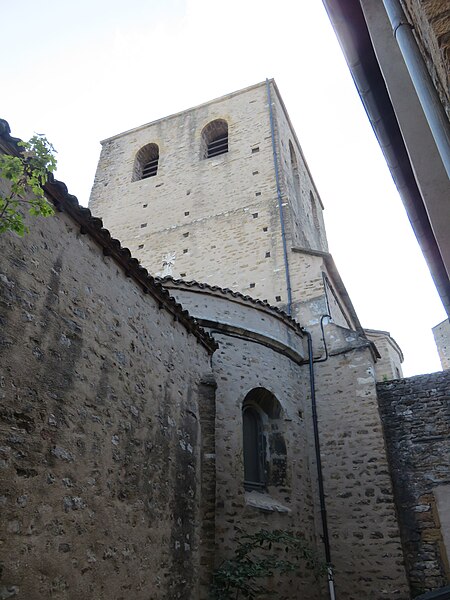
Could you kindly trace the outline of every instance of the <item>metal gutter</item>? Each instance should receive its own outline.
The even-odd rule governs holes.
[[[428,123],[447,174],[450,178],[450,127],[447,117],[414,36],[412,26],[408,21],[398,0],[382,0],[390,21],[394,36],[397,42]]]

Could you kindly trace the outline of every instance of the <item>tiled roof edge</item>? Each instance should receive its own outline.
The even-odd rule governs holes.
[[[110,257],[121,266],[126,276],[134,279],[140,286],[144,294],[150,294],[159,304],[160,308],[164,307],[191,333],[212,353],[218,346],[215,340],[197,322],[169,293],[139,262],[136,258],[133,258],[129,249],[121,245],[120,241],[112,237],[109,231],[103,227],[102,219],[93,216],[89,208],[81,207],[76,196],[69,194],[67,186],[63,182],[56,180],[51,173],[44,189],[57,211],[67,213],[80,227],[80,233],[88,235],[103,248],[103,254]],[[0,119],[0,147],[8,154],[20,155],[18,144],[21,140],[10,135],[10,127],[7,121]]]
[[[304,331],[301,324],[285,312],[277,307],[271,305],[267,302],[261,300],[248,295],[245,295],[237,291],[206,283],[202,283],[195,280],[186,281],[181,279],[176,279],[170,276],[165,276],[167,277],[157,279],[163,286],[168,283],[173,284],[178,287],[183,287],[190,288],[195,287],[201,290],[208,290],[214,293],[218,293],[222,295],[234,298],[256,305],[270,312],[274,312],[279,317],[301,332]]]

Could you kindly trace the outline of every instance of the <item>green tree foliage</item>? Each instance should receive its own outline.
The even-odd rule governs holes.
[[[51,143],[42,135],[36,134],[27,142],[19,142],[18,144],[22,149],[20,156],[13,156],[4,154],[0,155],[0,177],[9,182],[7,188],[9,192],[4,195],[0,195],[0,234],[6,231],[12,231],[22,236],[29,231],[24,221],[24,213],[27,209],[30,215],[47,217],[54,214],[54,209],[45,197],[43,187],[47,181],[48,175],[56,169],[55,151]]]
[[[268,590],[264,585],[264,581],[279,574],[309,570],[313,571],[316,576],[326,571],[325,563],[319,559],[315,551],[310,548],[303,538],[283,530],[268,531],[263,529],[251,535],[240,532],[236,550],[233,557],[223,562],[214,574],[211,596],[212,600],[236,600],[240,598],[251,599],[261,598],[261,595],[276,597],[276,593]]]

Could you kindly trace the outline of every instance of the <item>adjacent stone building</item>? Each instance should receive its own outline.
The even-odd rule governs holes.
[[[444,372],[381,383],[377,387],[398,511],[399,520],[404,546],[404,553],[413,597],[424,591],[425,573],[427,586],[435,589],[448,584],[450,573],[448,558],[450,554],[450,434],[449,408],[450,404],[450,370]]]
[[[431,576],[417,565],[424,547],[410,542],[420,526],[405,527],[398,511],[412,512],[412,503],[405,508],[394,469],[396,454],[395,394],[385,388],[381,414],[377,381],[394,380],[403,383],[402,402],[415,393],[416,383],[401,379],[402,352],[387,332],[363,329],[328,249],[320,199],[275,82],[270,80],[105,140],[93,188],[90,207],[102,220],[80,207],[60,182],[47,183],[46,192],[58,211],[53,219],[36,222],[28,237],[2,236],[1,298],[2,418],[4,548],[8,548],[1,590],[4,597],[60,598],[208,598],[213,570],[232,554],[239,532],[281,529],[303,537],[329,565],[329,582],[307,570],[267,581],[280,600],[327,598],[329,586],[339,599],[406,599],[444,582],[446,546],[441,543]],[[19,148],[2,121],[1,151],[15,154]],[[448,392],[443,382],[438,420],[443,421]],[[417,479],[427,495],[433,495],[425,477]],[[446,498],[445,478],[440,478],[439,495]],[[439,450],[443,456],[448,440],[444,437]],[[434,407],[426,427],[433,427]],[[443,537],[439,523],[434,535]]]

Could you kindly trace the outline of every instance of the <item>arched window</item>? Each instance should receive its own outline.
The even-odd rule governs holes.
[[[268,390],[264,388],[254,388],[245,397],[242,409],[243,429],[244,487],[249,490],[263,489],[267,487],[284,485],[286,478],[286,448],[283,435],[282,408],[276,397]]]
[[[201,152],[202,158],[211,158],[228,152],[228,125],[226,121],[222,119],[217,119],[207,124],[202,131]]]
[[[159,156],[159,149],[158,145],[154,143],[150,143],[140,149],[136,155],[133,174],[133,181],[144,179],[151,177],[156,176],[158,170]]]
[[[244,464],[244,482],[246,487],[251,488],[260,488],[265,486],[265,469],[263,435],[261,417],[257,410],[251,406],[244,406],[243,411],[243,442]]]

